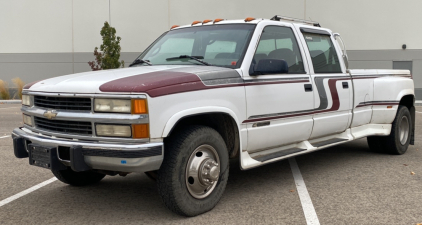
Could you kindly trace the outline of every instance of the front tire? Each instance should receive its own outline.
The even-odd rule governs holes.
[[[226,187],[229,171],[229,160],[228,153],[225,142],[219,133],[215,130],[209,127],[201,126],[190,126],[183,130],[180,130],[165,141],[165,149],[164,160],[158,172],[157,182],[159,193],[165,205],[171,210],[179,215],[188,216],[195,216],[206,212],[214,208],[219,201]]]
[[[368,137],[367,139],[370,149],[376,151],[381,151],[392,154],[399,155],[404,154],[407,150],[410,142],[411,136],[411,131],[413,130],[412,126],[412,119],[409,111],[407,107],[402,105],[399,105],[396,116],[392,124],[392,127],[390,135],[385,137],[377,136]]]
[[[106,175],[90,171],[78,172],[73,171],[70,167],[65,170],[52,170],[52,172],[57,179],[64,183],[74,186],[84,186],[92,184],[97,183],[103,179]]]

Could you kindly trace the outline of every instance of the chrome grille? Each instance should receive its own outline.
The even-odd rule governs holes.
[[[44,130],[57,132],[74,134],[83,135],[92,135],[92,127],[91,122],[68,121],[62,120],[50,120],[38,117],[34,117],[36,127]]]
[[[34,96],[34,105],[38,107],[41,107],[51,109],[65,110],[86,111],[90,111],[91,109],[91,99],[89,98],[82,98],[64,97],[60,97],[40,96]]]

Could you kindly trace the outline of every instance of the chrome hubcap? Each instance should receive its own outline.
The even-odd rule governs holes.
[[[408,139],[409,133],[409,122],[407,117],[403,116],[401,119],[400,125],[399,128],[399,133],[400,143],[403,145],[405,145]]]
[[[189,192],[194,198],[201,199],[206,197],[211,194],[217,183],[219,178],[220,170],[220,163],[217,151],[213,147],[209,145],[202,145],[195,149],[192,153],[188,161],[186,169],[186,184]]]

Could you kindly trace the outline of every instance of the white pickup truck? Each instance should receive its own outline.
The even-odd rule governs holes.
[[[14,153],[17,158],[29,158],[29,164],[48,168],[62,182],[76,186],[97,183],[106,175],[125,175],[131,172],[144,172],[156,179],[160,196],[168,208],[181,215],[194,216],[211,210],[219,201],[227,184],[230,158],[238,157],[242,169],[249,169],[277,161],[366,137],[371,149],[396,154],[403,154],[414,141],[415,114],[414,101],[414,83],[408,70],[348,70],[347,56],[339,35],[313,22],[276,16],[271,19],[217,20],[196,21],[186,26],[174,26],[155,41],[132,63],[130,68],[89,72],[57,77],[29,84],[24,87],[22,109],[24,126],[13,130]]]

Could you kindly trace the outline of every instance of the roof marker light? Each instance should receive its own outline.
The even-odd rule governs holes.
[[[219,19],[215,19],[213,23],[215,24],[215,23],[225,20],[223,19],[217,18]]]
[[[255,20],[256,19],[252,17],[248,17],[243,21],[248,22]]]
[[[213,21],[208,19],[206,20],[205,20],[201,23],[203,24],[208,23]]]
[[[197,24],[202,22],[200,21],[195,21],[191,24],[192,26]]]
[[[173,25],[170,29],[170,30],[176,28],[180,26],[178,25]]]

